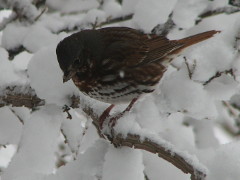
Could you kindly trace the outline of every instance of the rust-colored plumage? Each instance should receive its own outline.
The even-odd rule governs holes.
[[[141,94],[153,92],[157,84],[161,79],[169,62],[185,48],[212,37],[212,36],[219,31],[209,31],[178,40],[170,40],[165,37],[152,34],[145,34],[137,30],[125,27],[110,27],[97,30],[85,30],[74,34],[66,38],[57,45],[57,55],[59,64],[64,73],[64,82],[72,78],[76,86],[85,94],[93,98],[101,101],[110,103],[127,102],[140,96]]]

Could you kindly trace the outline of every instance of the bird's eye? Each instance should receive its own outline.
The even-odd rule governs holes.
[[[83,62],[78,58],[77,57],[74,61],[73,66],[77,67],[75,66],[79,67],[82,67],[83,66]]]

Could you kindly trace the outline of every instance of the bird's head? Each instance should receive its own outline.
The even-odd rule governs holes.
[[[78,72],[81,72],[79,73],[86,71],[86,55],[85,51],[83,47],[83,41],[81,41],[81,38],[77,38],[75,34],[64,39],[57,45],[56,52],[59,65],[63,72],[64,73],[63,78],[63,82],[65,82],[69,80]]]

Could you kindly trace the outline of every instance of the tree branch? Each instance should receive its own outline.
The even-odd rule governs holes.
[[[233,6],[240,7],[240,0],[229,0],[229,4]]]
[[[230,70],[226,70],[221,72],[218,71],[218,73],[217,71],[215,75],[211,77],[206,81],[203,83],[204,86],[208,84],[213,80],[219,77],[223,74],[229,74],[235,79],[236,79],[234,74],[233,69],[228,69]]]
[[[99,116],[95,113],[93,108],[85,104],[81,104],[81,108],[86,114],[92,118],[94,126],[95,126],[99,133],[101,138],[109,140],[115,147],[124,146],[137,149],[141,149],[155,154],[171,163],[185,173],[191,173],[191,180],[204,180],[206,176],[206,170],[203,165],[199,164],[197,166],[194,162],[195,157],[183,152],[177,150],[173,145],[166,141],[161,139],[159,136],[151,134],[144,134],[144,138],[140,136],[141,132],[133,134],[134,133],[130,133],[126,136],[120,133],[116,133],[113,137],[108,134],[101,134],[99,123]],[[0,108],[7,105],[18,106],[16,107],[24,106],[30,108],[35,108],[45,104],[44,100],[37,97],[35,91],[28,85],[23,86],[8,86],[5,88],[0,89]],[[73,108],[77,108],[80,102],[78,96],[73,96],[70,98],[72,102],[71,107]]]
[[[206,11],[204,12],[198,16],[199,18],[200,19],[196,21],[196,25],[197,24],[202,21],[202,19],[217,15],[222,14],[231,14],[236,13],[240,11],[240,8],[238,7],[231,7],[227,6],[229,7],[223,7],[212,10]]]
[[[22,107],[22,106],[33,109],[37,107],[45,104],[45,101],[37,97],[35,92],[29,85],[23,86],[25,85],[16,86],[16,85],[14,86],[9,86],[1,88],[0,89],[0,107],[11,105],[15,107]]]

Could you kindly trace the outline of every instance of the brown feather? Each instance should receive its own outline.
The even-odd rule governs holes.
[[[214,36],[213,35],[220,32],[221,31],[210,30],[212,31],[209,31],[198,34],[191,36],[178,40],[172,40],[171,42],[182,44],[182,46],[174,51],[171,52],[171,54],[179,53],[184,49],[192,45],[200,42],[210,38]]]

